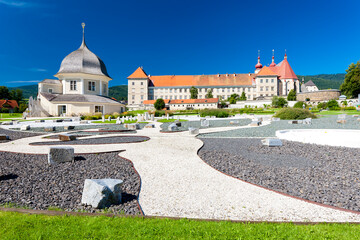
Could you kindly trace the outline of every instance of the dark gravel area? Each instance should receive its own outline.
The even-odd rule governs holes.
[[[86,139],[77,139],[73,141],[63,141],[57,140],[59,141],[39,142],[35,142],[29,144],[31,145],[81,145],[102,144],[111,144],[128,143],[132,143],[141,142],[149,140],[149,138],[148,137],[138,136],[117,136],[113,137],[101,137]]]
[[[0,134],[4,134],[8,136],[9,136],[9,140],[0,140],[0,144],[2,142],[7,142],[13,140],[21,139],[22,138],[31,137],[41,135],[43,134],[37,133],[22,131],[7,130],[7,129],[0,128]]]
[[[179,127],[180,132],[181,131],[185,131],[188,130],[189,127],[198,128],[207,128],[222,127],[226,127],[243,126],[247,125],[251,123],[251,120],[249,119],[230,119],[218,120],[214,120],[208,119],[209,121],[209,127],[201,127],[200,119],[199,121],[187,121],[181,122],[181,127]],[[164,131],[168,131],[168,126],[174,122],[167,122],[169,123],[164,123],[161,125],[161,129]],[[231,120],[233,122],[239,122],[235,124],[230,124]]]
[[[40,209],[45,210],[51,207],[57,207],[69,211],[84,211],[91,212],[100,211],[87,206],[81,206],[81,199],[85,178],[94,179],[109,178],[120,179],[124,181],[122,186],[123,194],[123,203],[119,205],[109,207],[109,212],[131,214],[141,214],[137,204],[137,200],[140,189],[140,179],[133,168],[130,162],[118,156],[119,152],[77,155],[75,162],[71,162],[54,165],[47,164],[47,155],[20,154],[16,153],[0,152],[0,204],[5,204],[10,203],[20,207],[27,207],[33,209]]]
[[[260,139],[248,138],[231,139],[227,138],[200,138],[205,144],[198,154],[206,163],[222,172],[246,181],[271,189],[308,200],[356,211],[360,211],[360,149],[340,147],[324,146],[313,144],[306,144],[287,141],[283,141],[283,147],[271,147],[263,146]]]
[[[222,138],[231,137],[276,137],[275,133],[277,130],[292,129],[355,129],[360,130],[360,122],[355,118],[350,115],[346,117],[347,122],[344,124],[340,124],[336,122],[338,116],[331,116],[321,117],[318,119],[313,119],[311,125],[303,124],[289,124],[287,120],[275,121],[270,124],[254,128],[244,128],[228,131],[210,133],[200,134],[199,137],[203,138],[210,137],[208,138],[218,137]]]

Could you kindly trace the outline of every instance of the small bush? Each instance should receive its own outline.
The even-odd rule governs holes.
[[[329,110],[340,110],[340,107],[337,101],[335,100],[331,100],[327,102],[327,108],[329,108]]]
[[[157,110],[161,110],[161,109],[165,108],[165,104],[164,100],[160,98],[161,99],[157,99],[154,104],[154,108]]]
[[[292,108],[284,108],[280,110],[273,116],[276,117],[277,117],[283,120],[301,120],[307,118],[317,118],[315,114],[311,113],[310,111],[306,109]]]
[[[228,110],[220,109],[205,109],[200,111],[200,116],[202,117],[211,116],[215,116],[219,118],[225,118],[229,116],[230,115]]]
[[[169,114],[169,116],[173,116],[175,114],[171,111],[166,111],[160,110],[156,110],[154,114],[155,114],[155,117],[161,117],[161,116]]]
[[[348,106],[350,107],[345,107],[344,109],[345,111],[350,110],[356,110],[356,107],[352,106]]]
[[[276,108],[282,108],[288,103],[285,98],[281,97],[275,96],[272,99],[272,106]]]
[[[320,109],[326,109],[327,107],[327,103],[323,102],[319,102],[317,105],[317,108]]]
[[[302,101],[297,101],[299,102],[295,103],[294,108],[303,108],[304,103],[305,104],[305,108],[307,108],[308,105]]]

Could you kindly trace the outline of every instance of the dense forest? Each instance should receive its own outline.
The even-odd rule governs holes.
[[[303,77],[304,77],[305,82],[311,80],[317,85],[320,90],[325,89],[339,89],[345,78],[345,74],[341,73],[337,74],[323,74],[303,76],[304,75],[297,75],[301,82]],[[109,88],[109,96],[114,98],[118,100],[127,100],[127,85],[120,85],[118,86],[114,86]],[[33,85],[29,85],[17,87],[9,87],[10,91],[14,89],[21,89],[23,94],[23,98],[28,98],[31,96],[36,97],[38,88],[36,83]]]

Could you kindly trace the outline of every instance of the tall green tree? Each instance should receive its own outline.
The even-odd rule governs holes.
[[[287,100],[290,101],[296,101],[296,93],[294,89],[293,89],[288,93]]]
[[[242,93],[239,99],[241,101],[246,101],[247,99],[245,92],[242,92]]]
[[[160,98],[156,100],[154,104],[154,108],[157,110],[161,110],[161,109],[165,108],[165,103],[163,99]]]
[[[282,108],[283,107],[288,103],[285,98],[276,96],[273,96],[272,101],[272,106],[278,108],[278,107]]]
[[[11,90],[9,95],[10,95],[9,99],[14,100],[16,100],[18,103],[23,100],[23,93],[21,89],[14,89],[12,90]]]
[[[340,87],[341,92],[345,95],[353,98],[358,97],[358,94],[360,94],[360,62],[359,60],[356,64],[352,63],[351,63],[349,67],[346,71],[347,72],[345,76],[344,82]]]
[[[213,93],[212,95],[213,90],[211,89],[210,88],[207,92],[207,95],[206,93],[205,98],[209,99],[207,98],[213,98]]]
[[[197,99],[198,97],[198,89],[193,86],[192,86],[190,90],[191,98],[192,99]]]
[[[10,99],[10,94],[9,89],[5,86],[0,86],[0,99]]]

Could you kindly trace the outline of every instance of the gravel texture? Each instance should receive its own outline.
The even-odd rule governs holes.
[[[13,140],[15,140],[23,138],[35,136],[42,135],[42,134],[30,132],[22,131],[17,131],[9,130],[1,128],[0,129],[0,134],[4,134],[8,136],[9,136],[9,140],[0,140],[0,144],[2,142],[7,142]]]
[[[57,140],[59,141],[39,142],[35,142],[29,144],[31,145],[81,145],[102,144],[111,144],[128,143],[132,143],[141,142],[149,140],[149,138],[148,137],[136,136],[117,136],[113,137],[100,137],[85,139],[79,139],[72,141],[63,141]]]
[[[322,117],[318,119],[313,119],[311,125],[301,124],[289,124],[287,120],[275,121],[268,125],[262,126],[255,128],[245,128],[228,131],[200,134],[199,137],[204,138],[209,137],[213,138],[214,137],[226,138],[227,137],[275,137],[275,133],[277,130],[292,129],[355,129],[360,130],[360,122],[355,118],[351,116],[347,116],[347,122],[344,124],[340,124],[336,122],[338,116],[330,116]]]
[[[260,139],[248,138],[231,139],[227,138],[203,138],[204,145],[198,154],[206,163],[222,172],[243,180],[271,189],[308,200],[356,211],[360,211],[360,149],[324,146],[286,141],[283,141],[283,147],[271,147],[263,146]]]
[[[247,125],[251,123],[251,120],[249,119],[241,119],[221,120],[210,120],[209,118],[209,128],[220,127],[226,127],[226,126],[230,127],[239,126],[243,126]],[[183,121],[185,122],[181,122],[181,127],[179,127],[179,131],[184,131],[188,130],[189,127],[198,128],[208,128],[206,127],[201,127],[201,125],[200,121]],[[161,125],[161,129],[164,131],[168,131],[168,126],[174,122],[170,122],[168,123],[164,123]],[[239,122],[236,124],[230,124],[231,120],[233,122]]]
[[[122,187],[123,193],[123,204],[109,207],[110,212],[130,214],[139,214],[140,212],[137,204],[137,200],[140,189],[140,178],[132,167],[132,163],[118,156],[119,152],[95,154],[76,155],[75,162],[64,163],[56,165],[49,165],[47,162],[47,155],[21,154],[4,152],[0,152],[0,204],[12,203],[18,206],[27,207],[33,209],[47,209],[50,207],[57,207],[69,211],[86,211],[91,212],[100,211],[87,206],[81,205],[81,199],[84,182],[87,178],[94,179],[109,178],[120,179],[124,181]]]

